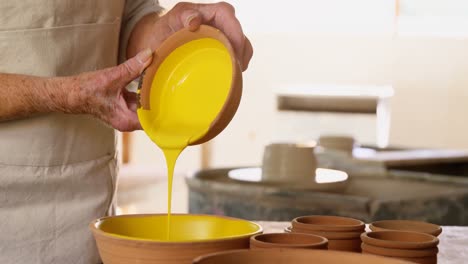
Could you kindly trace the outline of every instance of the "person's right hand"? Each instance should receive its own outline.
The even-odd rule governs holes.
[[[127,91],[126,86],[138,77],[142,72],[152,62],[152,53],[150,48],[142,51],[132,58],[117,66],[97,71],[84,73],[74,76],[61,78],[58,84],[67,88],[66,92],[64,107],[63,111],[68,113],[77,114],[90,114],[101,120],[107,124],[120,131],[133,131],[141,128],[136,112],[137,104],[136,94]]]

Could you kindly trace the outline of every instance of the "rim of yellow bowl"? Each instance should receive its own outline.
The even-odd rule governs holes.
[[[171,244],[186,244],[199,243],[214,242],[232,240],[241,238],[250,237],[257,234],[263,233],[263,227],[255,222],[243,219],[226,216],[217,215],[199,214],[171,214],[171,216],[176,216],[185,215],[205,217],[220,218],[231,220],[240,221],[248,223],[254,225],[258,229],[255,231],[236,236],[229,236],[221,238],[215,239],[202,239],[198,240],[176,241],[168,241],[151,239],[141,238],[129,236],[106,232],[96,227],[96,224],[110,218],[141,217],[167,216],[167,214],[124,214],[126,215],[108,216],[99,218],[92,221],[89,225],[89,227],[93,233],[109,238],[114,239],[118,239],[122,241],[135,241],[152,243]]]
[[[234,49],[231,43],[225,34],[220,30],[211,26],[205,25],[201,25],[197,31],[191,31],[186,28],[179,30],[167,38],[155,52],[152,63],[146,68],[140,82],[137,93],[138,95],[138,107],[146,110],[151,109],[149,100],[152,87],[152,82],[156,73],[159,69],[159,67],[172,52],[179,47],[193,41],[205,38],[213,39],[221,43],[227,50],[231,58],[232,68],[231,86],[225,102],[217,115],[210,125],[208,132],[200,138],[192,142],[189,142],[189,145],[197,145],[208,141],[221,133],[233,118],[239,106],[242,93],[242,70],[240,64],[235,55]]]

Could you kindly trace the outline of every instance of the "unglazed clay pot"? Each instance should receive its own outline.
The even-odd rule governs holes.
[[[369,228],[373,231],[387,231],[391,230],[400,231],[411,231],[425,233],[435,236],[440,235],[442,231],[441,227],[437,225],[425,222],[420,221],[404,220],[384,220],[380,221],[376,221],[370,224]]]
[[[309,216],[303,216],[293,219],[292,224],[293,229],[299,229],[315,231],[321,231],[344,232],[363,232],[365,229],[365,225],[362,221],[355,219],[346,217],[334,216],[314,215]]]
[[[328,249],[328,240],[323,237],[310,234],[292,233],[272,233],[268,234],[261,234],[250,237],[250,249],[266,249],[289,248],[317,249]]]
[[[258,224],[244,220],[226,217],[206,215],[171,215],[170,224],[170,234],[167,233],[167,214],[159,215],[124,215],[100,218],[91,223],[90,227],[95,238],[100,255],[105,264],[126,264],[130,263],[149,264],[189,264],[195,257],[205,254],[226,250],[249,248],[249,242],[250,236],[261,233],[262,229]]]
[[[297,233],[312,234],[325,237],[328,239],[328,249],[333,250],[347,251],[354,252],[359,252],[362,250],[360,245],[361,241],[360,237],[361,233],[359,232],[317,232],[305,230],[297,229],[293,232],[291,227],[287,227],[284,229],[285,233]]]
[[[354,148],[355,142],[354,138],[350,136],[330,135],[322,135],[324,136],[320,136],[319,141],[318,141],[320,146],[327,150],[339,151],[347,154],[350,155],[352,154]]]
[[[317,250],[293,249],[278,249],[276,250],[241,250],[222,252],[202,256],[194,260],[194,264],[262,264],[266,263],[271,264],[309,264],[313,263],[328,264],[346,263],[347,264],[363,264],[367,263],[372,264],[401,264],[405,263],[407,264],[411,263],[395,259],[387,258],[371,255],[366,255],[354,253],[333,251]]]
[[[291,232],[296,233],[303,233],[312,234],[325,237],[329,240],[328,247],[331,250],[335,250],[357,252],[361,252],[361,235],[365,229],[365,224],[361,221],[356,219],[334,216],[304,216],[293,219],[292,224]]]
[[[374,246],[364,243],[363,242],[362,247],[363,252],[371,253],[373,254],[391,257],[395,257],[412,258],[416,257],[420,258],[427,257],[433,257],[437,255],[438,253],[438,248],[436,247],[426,249],[422,249],[412,250],[387,248]]]
[[[416,232],[406,231],[372,231],[374,232],[364,233],[361,236],[363,243],[375,246],[381,247],[401,249],[423,249],[432,248],[437,246],[439,242],[438,238],[428,234]]]
[[[406,231],[372,231],[374,232],[364,233],[361,237],[363,242],[362,247],[362,253],[379,255],[389,257],[398,258],[411,261],[416,263],[429,264],[437,263],[437,256],[438,250],[437,246],[439,242],[437,238],[429,234]]]
[[[262,166],[262,181],[271,182],[278,182],[291,183],[297,182],[301,183],[308,182],[313,182],[316,173],[317,163],[314,151],[315,143],[312,143],[308,145],[304,144],[284,143],[274,143],[266,146],[263,157]]]

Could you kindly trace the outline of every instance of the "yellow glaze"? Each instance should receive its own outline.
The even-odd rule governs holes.
[[[235,219],[216,216],[202,215],[180,215],[176,214],[171,216],[171,242],[189,242],[230,238],[248,236],[262,232],[261,227],[255,223],[244,220]],[[124,215],[122,216],[103,218],[97,222],[96,227],[100,230],[111,235],[123,238],[129,238],[133,240],[167,241],[167,215],[146,215],[140,216]]]
[[[221,110],[228,96],[231,87],[232,77],[232,61],[228,50],[220,41],[210,38],[203,38],[191,41],[177,48],[166,57],[158,69],[153,79],[150,94],[150,110],[139,108],[137,111],[140,122],[145,132],[162,150],[165,156],[168,170],[168,195],[167,240],[181,239],[178,229],[170,225],[170,220],[172,193],[172,183],[173,173],[176,161],[181,152],[189,145],[205,135]],[[145,231],[150,232],[150,226],[145,226]],[[168,231],[173,230],[174,234]]]
[[[230,55],[226,47],[219,41],[209,38],[205,38],[189,42],[177,48],[162,62],[153,79],[150,95],[150,102],[151,110],[138,109],[138,115],[143,128],[150,138],[161,148],[183,148],[205,135],[214,120],[223,106],[230,90],[232,79],[232,63]]]

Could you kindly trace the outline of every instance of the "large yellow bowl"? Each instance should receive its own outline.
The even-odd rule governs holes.
[[[105,264],[112,264],[137,263],[142,264],[151,263],[156,264],[160,263],[175,264],[191,263],[195,257],[206,254],[225,250],[249,248],[249,237],[262,232],[262,228],[257,224],[249,221],[227,217],[206,215],[189,215],[177,214],[171,215],[170,232],[170,241],[167,240],[167,214],[154,214],[152,215],[125,215],[101,218],[92,222],[90,226],[96,241],[101,258]]]

